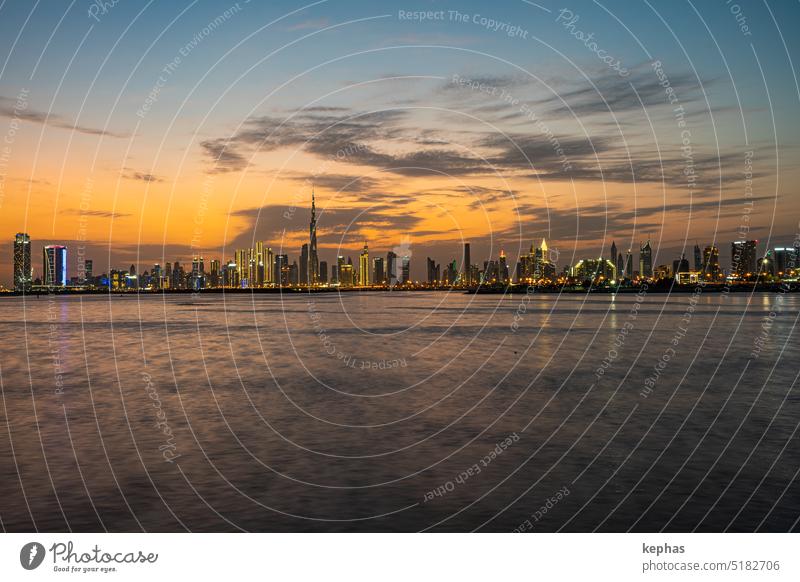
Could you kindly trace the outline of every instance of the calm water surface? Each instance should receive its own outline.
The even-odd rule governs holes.
[[[747,294],[616,295],[475,296],[420,292],[299,295],[221,295],[5,298],[0,301],[0,421],[0,520],[5,530],[98,531],[469,530],[598,531],[795,531],[800,517],[799,370],[798,295]]]

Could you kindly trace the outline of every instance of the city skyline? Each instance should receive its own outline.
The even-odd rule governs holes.
[[[728,240],[757,239],[773,247],[794,240],[797,219],[788,212],[797,196],[799,122],[793,112],[797,84],[780,70],[788,51],[780,38],[766,38],[754,55],[725,11],[698,8],[730,62],[700,46],[681,10],[670,5],[632,12],[622,3],[608,5],[640,29],[661,29],[666,22],[696,58],[690,64],[679,58],[680,45],[663,39],[657,55],[644,52],[606,11],[589,2],[579,2],[567,13],[521,4],[496,7],[495,22],[515,23],[522,36],[494,31],[463,16],[483,12],[480,3],[466,2],[434,19],[419,21],[399,10],[353,4],[280,12],[281,2],[269,6],[241,3],[226,11],[201,3],[176,20],[169,36],[157,42],[123,85],[112,71],[127,64],[125,55],[146,50],[146,22],[135,22],[139,34],[125,30],[137,10],[120,2],[95,19],[77,11],[65,15],[60,34],[44,50],[29,43],[51,24],[44,13],[26,23],[24,7],[12,4],[5,9],[0,43],[12,57],[0,81],[0,116],[9,126],[9,146],[2,159],[0,233],[29,232],[42,244],[83,245],[94,258],[110,256],[109,264],[147,263],[247,247],[247,241],[264,240],[293,254],[309,239],[294,217],[307,214],[312,185],[316,189],[317,249],[308,248],[310,264],[323,255],[331,265],[340,246],[353,250],[366,238],[374,249],[391,249],[404,236],[412,236],[418,255],[454,256],[463,241],[471,241],[475,255],[520,254],[532,239],[545,238],[567,256],[608,255],[607,242],[615,239],[624,251],[649,238],[663,252],[691,255],[695,239],[718,245],[723,263],[729,262]],[[338,49],[322,72],[300,50],[289,60],[257,58],[265,43],[279,53],[286,42],[313,50],[333,42]],[[616,55],[623,69],[606,67],[575,37],[588,24],[605,50]],[[50,84],[88,25],[94,25],[60,92]],[[198,66],[208,52],[225,46],[233,52],[209,72],[225,79],[221,84],[203,84],[206,68]],[[11,286],[10,249],[0,247],[0,283]],[[160,6],[147,16],[170,21],[179,13],[176,6]],[[104,61],[91,51],[111,38],[120,44]],[[781,3],[774,8],[775,18],[791,21],[799,8]],[[14,31],[24,25],[32,33],[13,46]],[[737,237],[745,213],[752,231]],[[274,9],[286,17],[265,28]],[[415,278],[424,277],[424,260],[413,266]],[[494,57],[474,53],[475,42]],[[260,66],[253,71],[243,65],[254,58]],[[428,41],[408,43],[409,34]],[[726,63],[728,78],[717,73]]]

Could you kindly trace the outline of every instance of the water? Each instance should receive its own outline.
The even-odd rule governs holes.
[[[785,531],[798,528],[800,498],[798,440],[798,295],[756,294],[645,295],[540,295],[530,298],[419,292],[415,293],[75,297],[7,298],[0,300],[0,375],[3,401],[0,410],[0,519],[5,530],[78,531],[378,530],[591,531]]]

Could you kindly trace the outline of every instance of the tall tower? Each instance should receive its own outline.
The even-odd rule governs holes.
[[[611,256],[611,262],[616,265],[617,261],[617,257],[618,251],[615,241],[612,241],[611,250],[610,248]]]
[[[317,285],[319,277],[319,263],[317,249],[317,228],[315,202],[315,192],[312,184],[312,196],[311,219],[309,228],[310,234],[309,256],[308,265],[308,283],[311,285]]]
[[[359,266],[358,281],[360,286],[370,286],[370,275],[369,254],[367,242],[365,240],[364,246],[359,258]]]
[[[66,286],[67,280],[67,247],[59,245],[48,245],[43,248],[43,284],[47,286],[58,286],[62,287]]]
[[[639,264],[640,276],[643,278],[650,278],[653,276],[652,263],[652,248],[649,238],[646,243],[640,246],[640,266]]]
[[[462,282],[468,286],[472,284],[471,275],[471,262],[470,243],[464,243],[464,255],[463,262],[462,266],[464,275]]]
[[[32,284],[31,244],[30,238],[27,233],[17,233],[15,236],[13,257],[14,261],[14,287],[17,292],[25,291],[29,290]]]

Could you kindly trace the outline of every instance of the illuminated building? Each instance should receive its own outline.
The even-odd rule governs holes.
[[[209,282],[211,287],[219,287],[221,280],[221,267],[219,259],[211,259],[210,261]]]
[[[276,278],[274,270],[274,256],[271,247],[266,246],[264,252],[263,258],[264,264],[264,283],[269,286],[275,285]]]
[[[319,261],[319,276],[317,282],[319,284],[328,284],[328,263],[325,261]]]
[[[683,272],[679,272],[675,274],[675,279],[677,283],[682,285],[698,283],[701,279],[701,273],[698,271],[687,271]]]
[[[312,185],[312,196],[311,219],[309,227],[310,238],[308,275],[309,283],[313,285],[317,284],[319,279],[320,271],[318,255],[317,236],[317,228],[314,190]]]
[[[649,238],[646,243],[640,246],[639,273],[642,278],[649,279],[653,277],[652,260],[652,249]]]
[[[402,262],[402,276],[401,283],[404,284],[408,283],[410,280],[410,255],[404,255],[401,260]]]
[[[774,254],[775,272],[777,276],[787,278],[791,277],[794,272],[798,270],[798,261],[797,248],[791,247],[778,247],[774,249]]]
[[[375,257],[373,260],[373,274],[374,284],[379,285],[383,285],[386,283],[385,276],[385,263],[383,257]]]
[[[194,290],[198,290],[205,287],[204,258],[201,256],[196,256],[192,258],[191,288]]]
[[[757,258],[756,251],[757,241],[751,240],[749,241],[736,241],[732,243],[731,254],[731,275],[738,277],[745,277],[756,274]]]
[[[498,280],[502,283],[508,283],[508,268],[505,251],[501,249],[499,257],[498,272]]]
[[[84,259],[84,282],[88,284],[92,284],[94,279],[93,270],[93,260],[89,259]]]
[[[705,246],[703,253],[703,262],[701,271],[705,279],[710,280],[716,280],[719,278],[721,271],[719,261],[719,250],[715,245]]]
[[[67,282],[67,247],[59,245],[48,245],[43,248],[43,285],[51,287],[65,287]]]
[[[616,265],[617,263],[617,258],[618,250],[614,240],[612,243],[610,251],[610,259],[612,263]]]
[[[471,254],[470,243],[464,243],[464,253],[462,265],[464,275],[463,282],[466,286],[472,285],[471,258]]]
[[[20,292],[29,290],[33,282],[31,256],[31,243],[29,235],[25,233],[17,233],[15,236],[13,256],[14,264],[14,273],[13,278],[15,291]]]
[[[299,283],[303,285],[307,285],[310,279],[309,276],[310,275],[309,268],[309,248],[308,244],[303,244],[301,248],[300,263],[299,279]]]
[[[589,258],[580,260],[571,268],[571,276],[581,281],[588,281],[597,282],[605,280],[609,281],[616,279],[616,267],[610,260],[599,258]]]
[[[290,281],[289,272],[288,255],[284,254],[275,255],[275,264],[274,268],[275,278],[275,284],[279,286],[288,286]]]
[[[397,284],[398,279],[397,274],[397,256],[394,252],[390,251],[387,253],[386,266],[386,276],[388,285],[392,287]]]
[[[672,272],[671,268],[667,265],[662,265],[657,266],[654,271],[654,279],[659,280],[668,279],[672,277]]]
[[[339,262],[338,271],[339,282],[340,286],[345,287],[353,287],[353,267],[352,262],[346,263]]]
[[[370,286],[370,273],[369,254],[367,242],[365,241],[363,249],[359,257],[359,265],[358,280],[359,286]]]

